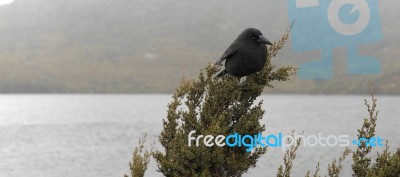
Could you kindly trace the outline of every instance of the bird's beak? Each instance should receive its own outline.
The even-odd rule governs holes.
[[[263,44],[272,45],[273,45],[269,40],[262,35],[261,36],[260,34],[259,39],[257,39],[258,42]]]
[[[222,64],[221,63],[225,60],[221,58],[222,59],[220,59],[216,61],[215,61],[214,65],[218,66]]]

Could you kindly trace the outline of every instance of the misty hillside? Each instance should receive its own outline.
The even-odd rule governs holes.
[[[0,6],[0,93],[171,93],[182,78],[192,78],[209,63],[217,59],[242,30],[248,27],[256,27],[262,30],[265,36],[273,41],[279,39],[289,25],[286,1],[258,0],[251,1],[235,0],[212,1],[178,0],[84,0],[76,1],[54,0],[15,0],[11,5]],[[365,93],[368,80],[375,81],[379,93],[400,94],[400,79],[399,42],[398,30],[400,23],[396,19],[399,14],[397,9],[398,3],[394,0],[380,1],[382,26],[384,38],[381,42],[360,47],[360,54],[378,57],[382,64],[382,73],[378,75],[346,75],[345,70],[345,48],[334,49],[334,79],[326,81],[306,81],[295,78],[291,81],[284,84],[278,84],[275,89],[266,90],[266,92],[283,93]],[[273,62],[275,64],[297,66],[306,61],[316,60],[319,56],[318,51],[302,53],[294,53],[289,44]]]

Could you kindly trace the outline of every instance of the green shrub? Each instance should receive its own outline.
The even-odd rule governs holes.
[[[132,161],[129,165],[132,177],[143,177],[149,162],[150,154],[154,157],[158,164],[159,171],[166,177],[238,177],[247,172],[249,168],[255,167],[259,157],[267,152],[267,147],[258,147],[248,153],[245,147],[220,147],[214,146],[208,147],[201,143],[197,146],[188,146],[188,133],[195,130],[195,135],[228,135],[233,133],[246,134],[250,135],[265,131],[265,125],[260,123],[264,113],[261,107],[262,101],[257,100],[265,87],[273,87],[270,82],[277,81],[286,81],[295,73],[296,69],[292,67],[284,67],[278,68],[271,64],[271,60],[285,44],[289,37],[290,28],[274,46],[270,47],[266,65],[261,72],[248,76],[241,80],[228,76],[221,79],[213,78],[220,68],[210,65],[199,76],[197,80],[184,80],[174,94],[168,106],[167,116],[163,121],[163,129],[159,137],[159,141],[164,150],[151,151],[143,151],[143,141],[134,151]],[[362,143],[352,154],[352,167],[355,177],[400,177],[400,148],[394,153],[389,153],[387,144],[383,152],[379,153],[375,163],[371,163],[370,153],[373,148]],[[375,136],[376,121],[378,117],[376,106],[377,100],[371,92],[372,103],[365,102],[369,114],[358,131],[358,138],[370,138]],[[301,143],[301,138],[286,151],[283,160],[283,164],[278,168],[277,177],[290,177],[297,150]],[[333,177],[339,177],[342,169],[342,163],[351,152],[347,147],[341,156],[328,165],[328,176]],[[319,177],[320,165],[318,164],[312,176]],[[312,172],[308,171],[306,177],[310,176]]]
[[[264,110],[261,109],[262,101],[256,100],[261,94],[265,87],[272,87],[271,81],[285,81],[294,73],[295,69],[291,67],[277,68],[270,63],[271,57],[275,57],[278,51],[281,49],[288,38],[289,31],[272,47],[268,49],[270,54],[264,68],[261,72],[249,76],[240,81],[236,78],[228,76],[221,79],[213,78],[219,69],[211,65],[206,68],[205,72],[201,72],[198,79],[194,80],[184,81],[174,94],[173,100],[168,106],[168,114],[163,123],[163,130],[159,138],[160,143],[164,147],[164,151],[155,151],[154,156],[159,166],[159,171],[168,177],[197,176],[240,176],[250,168],[255,166],[258,158],[262,155],[266,153],[267,149],[260,147],[256,148],[251,152],[246,152],[246,147],[216,147],[218,146],[208,147],[200,142],[199,147],[193,146],[188,146],[188,133],[195,130],[197,135],[223,135],[227,136],[232,133],[247,134],[251,135],[256,134],[265,130],[265,126],[259,122],[263,118]]]

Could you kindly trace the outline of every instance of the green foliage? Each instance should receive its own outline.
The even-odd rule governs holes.
[[[386,147],[384,151],[382,153],[378,153],[378,156],[375,163],[368,169],[368,175],[366,176],[373,177],[396,177],[400,176],[400,149],[399,147],[395,153],[392,153],[388,151],[389,147],[386,142]]]
[[[376,104],[377,100],[374,96],[372,89],[370,85],[370,94],[372,98],[372,105],[369,104],[367,100],[364,100],[366,106],[369,114],[369,117],[364,119],[363,125],[362,126],[358,131],[358,139],[363,138],[369,139],[375,136],[375,132],[376,122],[378,114],[378,112],[376,109]],[[360,177],[363,176],[367,176],[367,174],[368,168],[371,163],[371,157],[366,156],[371,152],[373,146],[368,146],[367,147],[366,142],[361,142],[361,144],[353,154],[353,159],[354,163],[352,164],[352,168],[355,175]]]
[[[271,81],[286,81],[297,69],[290,67],[277,68],[270,63],[272,57],[276,56],[289,37],[289,30],[280,41],[274,43],[274,46],[269,48],[269,54],[266,65],[261,72],[251,75],[241,80],[228,76],[221,79],[213,78],[220,68],[210,65],[202,72],[197,80],[184,80],[174,94],[168,106],[167,118],[163,120],[163,130],[158,138],[165,151],[143,151],[143,142],[140,140],[139,147],[135,148],[130,166],[132,177],[143,177],[152,154],[158,164],[159,171],[167,177],[180,177],[184,176],[199,177],[240,177],[250,168],[255,166],[259,157],[267,152],[266,148],[258,147],[247,153],[245,147],[219,147],[215,146],[207,147],[201,142],[197,148],[194,144],[188,146],[188,133],[195,130],[194,136],[200,135],[228,135],[233,133],[246,134],[254,134],[265,131],[265,125],[260,123],[264,113],[261,107],[263,102],[257,100],[265,87],[272,87]],[[375,163],[371,162],[370,153],[373,147],[367,146],[364,141],[353,153],[347,147],[339,158],[332,161],[327,170],[330,177],[339,177],[343,166],[343,162],[348,155],[352,153],[352,167],[355,177],[400,177],[400,147],[396,152],[391,153],[387,144],[385,150],[377,156]],[[375,136],[376,122],[378,118],[377,101],[370,86],[372,103],[364,100],[369,114],[358,131],[358,138],[364,138],[368,139]],[[283,165],[279,166],[277,177],[290,177],[297,150],[302,142],[299,138],[286,152],[283,159]],[[320,164],[318,163],[312,177],[320,177]],[[311,172],[307,171],[306,177],[311,177]]]
[[[318,177],[321,175],[318,174],[320,170],[320,164],[318,163],[316,167],[316,169],[313,175],[313,177]],[[310,177],[310,170],[308,170],[307,175],[306,173],[305,177]]]
[[[147,135],[145,134],[142,140],[139,139],[139,146],[135,148],[132,157],[132,162],[129,163],[129,165],[131,173],[131,177],[144,177],[145,172],[147,169],[150,158],[153,150],[152,149],[148,151],[149,150],[144,150],[144,143],[145,145]],[[128,177],[128,175],[124,175],[124,177]]]
[[[196,131],[195,136],[200,135],[228,135],[232,133],[247,134],[256,134],[265,130],[265,125],[260,123],[264,113],[261,107],[263,102],[256,100],[260,95],[265,87],[273,87],[269,82],[276,81],[286,81],[295,72],[295,68],[289,67],[277,68],[270,63],[272,57],[275,57],[289,37],[289,29],[281,40],[274,43],[274,46],[269,48],[269,55],[264,69],[258,73],[249,76],[240,81],[235,78],[229,76],[219,79],[213,78],[219,69],[214,66],[209,66],[200,74],[198,79],[194,80],[184,81],[174,94],[172,102],[168,106],[168,114],[163,123],[164,128],[159,138],[160,143],[164,148],[164,152],[156,151],[154,155],[160,170],[166,177],[199,176],[240,176],[250,168],[255,166],[258,158],[262,155],[266,153],[267,149],[259,147],[250,152],[246,152],[245,147],[206,147],[203,143],[199,143],[199,148],[194,145],[188,146],[188,133],[194,130]]]
[[[286,152],[283,159],[284,161],[284,166],[281,165],[278,169],[277,177],[290,177],[292,166],[293,168],[293,161],[295,160],[296,156],[296,152],[301,144],[302,139],[300,138],[295,142],[288,142],[288,144],[291,143],[293,143],[290,147]],[[294,137],[293,134],[292,137]],[[290,141],[289,139],[288,141]]]
[[[332,163],[328,165],[328,171],[329,177],[338,177],[340,176],[340,172],[343,166],[342,167],[342,163],[345,159],[351,152],[352,151],[348,148],[346,148],[343,153],[341,157],[339,157],[338,161],[334,160],[333,161]]]
[[[362,140],[360,146],[354,151],[352,156],[353,160],[352,166],[353,172],[353,176],[358,177],[400,177],[400,148],[394,153],[389,152],[389,147],[386,141],[386,148],[382,153],[378,153],[375,163],[371,163],[371,158],[369,155],[372,149],[372,146],[367,146],[365,142]],[[368,113],[368,117],[364,119],[362,126],[358,131],[358,139],[363,138],[369,139],[375,136],[376,122],[378,118],[377,104],[377,100],[374,95],[374,91],[370,83],[370,89],[371,103],[364,99],[364,103],[367,108]],[[328,173],[330,177],[339,177],[342,167],[342,163],[345,159],[352,151],[347,147],[338,161],[334,160],[331,164],[328,165]],[[320,177],[319,172],[320,168],[318,163],[316,170],[313,177]],[[308,171],[305,177],[310,177],[310,171]]]

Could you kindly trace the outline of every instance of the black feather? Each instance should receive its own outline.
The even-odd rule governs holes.
[[[225,60],[225,69],[215,77],[221,77],[227,74],[240,78],[262,70],[266,62],[268,52],[266,44],[271,45],[271,42],[263,36],[261,32],[257,29],[252,28],[248,28],[241,33],[237,38],[226,50],[220,59],[216,63],[218,64]]]

